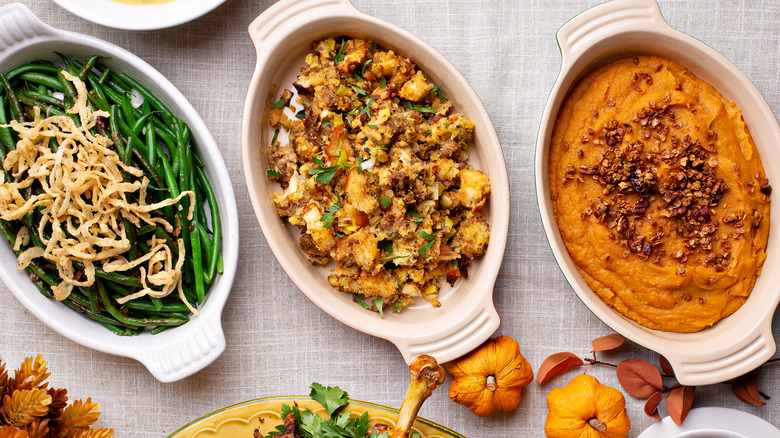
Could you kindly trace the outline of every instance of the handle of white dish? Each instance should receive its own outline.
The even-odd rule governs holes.
[[[677,353],[668,353],[663,355],[668,359],[678,381],[682,384],[692,386],[708,384],[715,382],[724,381],[741,376],[757,368],[774,355],[776,347],[771,328],[771,318],[769,323],[765,324],[757,331],[749,334],[738,343],[710,356],[697,354],[692,351],[684,355]]]
[[[134,358],[139,361],[161,382],[173,382],[189,376],[200,370],[213,361],[225,350],[226,342],[221,323],[220,314],[217,312],[199,317],[187,323],[186,330],[176,333],[171,333],[173,342],[165,343],[153,350],[140,351]],[[207,318],[202,321],[198,318]]]
[[[478,347],[495,333],[500,324],[500,318],[493,304],[491,294],[490,299],[484,300],[470,315],[470,320],[455,332],[442,332],[442,336],[430,338],[423,336],[417,336],[413,338],[389,339],[398,348],[407,364],[411,363],[416,357],[425,354],[435,357],[439,363],[449,362]]]
[[[20,3],[13,3],[0,8],[0,53],[15,45],[32,38],[36,36],[47,36],[53,34],[54,29],[44,23],[26,6]]]
[[[352,11],[359,13],[349,0],[280,0],[257,17],[249,26],[249,34],[258,52],[258,58],[261,54],[264,42],[276,34],[287,32],[289,27],[284,25],[295,19],[296,24],[321,17],[332,11]]]
[[[614,0],[594,7],[578,15],[561,27],[557,33],[557,38],[565,64],[567,59],[576,59],[595,42],[616,34],[646,29],[655,29],[659,27],[670,28],[663,18],[655,0]]]

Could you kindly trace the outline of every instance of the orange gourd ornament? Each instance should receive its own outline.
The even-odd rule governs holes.
[[[623,394],[616,389],[602,384],[593,376],[583,374],[576,377],[563,387],[551,390],[547,396],[548,412],[545,424],[545,432],[547,437],[552,438],[625,438],[630,430],[630,422],[625,409],[625,400]]]
[[[520,354],[518,342],[507,336],[500,336],[489,340],[467,355],[447,364],[447,369],[452,376],[452,380],[449,390],[449,397],[454,401],[465,406],[478,416],[487,417],[496,410],[512,410],[519,404],[522,394],[522,389],[533,380],[533,371],[527,360]]]

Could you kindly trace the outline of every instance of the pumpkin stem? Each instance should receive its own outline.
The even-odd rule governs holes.
[[[488,375],[486,379],[486,385],[488,390],[492,392],[496,391],[497,387],[497,381],[495,376],[493,375]]]
[[[593,419],[588,420],[588,424],[594,429],[600,432],[604,433],[607,429],[607,425],[596,418],[591,418]]]

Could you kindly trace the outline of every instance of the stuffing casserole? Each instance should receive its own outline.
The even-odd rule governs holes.
[[[350,294],[366,308],[402,310],[417,297],[423,297],[437,307],[442,276],[451,284],[466,276],[472,258],[484,254],[489,240],[489,224],[483,208],[491,192],[488,176],[467,163],[474,124],[459,113],[450,113],[452,105],[441,90],[431,84],[411,60],[363,39],[329,38],[314,42],[294,86],[295,92],[286,89],[270,106],[269,123],[277,130],[268,149],[268,177],[279,182],[284,190],[272,198],[281,217],[302,229],[299,245],[314,265],[326,265],[333,259],[337,263],[328,278],[331,285]]]

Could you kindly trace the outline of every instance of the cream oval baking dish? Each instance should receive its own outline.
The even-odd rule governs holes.
[[[537,196],[543,224],[557,262],[572,287],[588,308],[610,327],[636,342],[665,356],[670,361],[680,382],[687,385],[698,385],[720,382],[742,375],[759,366],[774,354],[776,348],[771,329],[772,318],[780,296],[780,241],[776,231],[770,231],[766,262],[751,295],[738,311],[709,328],[696,333],[671,333],[648,329],[622,316],[602,301],[592,292],[578,272],[561,239],[553,212],[548,181],[548,163],[549,141],[558,110],[567,94],[579,79],[596,67],[618,58],[638,54],[658,55],[680,63],[700,78],[712,85],[740,108],[763,161],[768,179],[773,182],[780,178],[780,151],[777,147],[780,128],[769,106],[755,87],[741,71],[724,57],[703,43],[670,27],[664,20],[654,0],[616,0],[595,7],[575,17],[558,31],[557,36],[562,56],[561,70],[547,102],[538,135],[535,162]],[[776,217],[780,213],[773,205],[770,216]]]
[[[505,248],[509,216],[509,189],[505,163],[500,144],[489,116],[474,90],[452,64],[422,40],[395,26],[360,12],[348,0],[282,0],[262,13],[249,27],[249,33],[257,49],[257,63],[245,102],[242,133],[243,164],[249,193],[257,218],[270,247],[284,270],[304,294],[324,311],[345,324],[371,335],[389,340],[397,346],[407,363],[420,354],[431,354],[440,362],[447,362],[472,350],[493,334],[500,322],[492,301],[492,293]],[[468,277],[453,288],[444,285],[439,298],[443,306],[435,309],[426,303],[414,304],[398,314],[386,313],[384,318],[355,304],[352,296],[331,287],[327,280],[329,268],[316,268],[309,263],[305,253],[298,248],[299,229],[284,224],[271,200],[273,192],[280,187],[266,178],[266,146],[270,144],[274,131],[262,117],[278,91],[293,84],[313,41],[323,37],[341,35],[368,37],[379,45],[406,55],[422,69],[431,81],[446,91],[455,108],[476,124],[469,162],[490,176],[492,191],[486,208],[491,231],[487,253],[472,264]]]
[[[80,34],[58,30],[43,23],[24,5],[17,3],[0,8],[0,71],[6,71],[15,66],[38,59],[59,60],[57,52],[69,57],[87,57],[95,54],[110,57],[109,64],[113,71],[127,72],[165,102],[173,112],[190,126],[196,149],[207,165],[204,169],[215,190],[222,222],[224,274],[216,278],[197,317],[181,326],[169,329],[153,336],[147,331],[137,336],[127,337],[114,335],[96,322],[86,318],[62,304],[48,299],[37,290],[24,271],[17,271],[17,259],[7,243],[0,244],[0,278],[31,313],[54,330],[75,342],[102,352],[133,358],[143,363],[158,380],[168,382],[184,378],[200,370],[215,360],[224,350],[226,345],[221,323],[221,313],[232,286],[238,259],[238,217],[235,198],[229,176],[218,147],[207,127],[190,103],[162,74],[133,54],[108,42]]]

